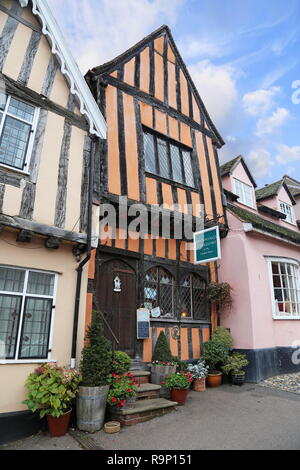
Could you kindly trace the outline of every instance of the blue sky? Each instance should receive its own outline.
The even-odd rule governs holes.
[[[48,0],[76,59],[83,72],[114,57],[163,24],[169,25],[177,45],[209,112],[226,143],[220,154],[222,163],[243,153],[259,186],[276,180],[287,173],[300,181],[300,4],[299,0],[146,0]]]

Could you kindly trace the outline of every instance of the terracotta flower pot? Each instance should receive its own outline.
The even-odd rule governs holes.
[[[178,405],[182,406],[184,405],[188,395],[189,389],[172,389],[171,392],[171,400],[177,402],[178,404]]]
[[[207,386],[212,388],[213,387],[217,387],[221,385],[222,383],[222,372],[217,372],[217,371],[213,373],[209,373],[207,379]]]
[[[194,379],[193,384],[193,390],[197,392],[204,392],[206,389],[206,379],[205,377],[201,379]]]
[[[50,434],[53,437],[59,437],[65,435],[68,429],[72,410],[69,411],[63,415],[57,418],[50,415],[47,415],[47,421]]]

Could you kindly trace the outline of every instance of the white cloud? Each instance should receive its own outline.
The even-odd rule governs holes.
[[[200,95],[210,115],[215,122],[217,126],[222,126],[228,118],[234,107],[237,96],[235,70],[227,65],[214,65],[210,60],[204,60],[190,66],[189,70]]]
[[[278,146],[278,154],[276,158],[276,161],[280,164],[286,164],[293,161],[297,161],[300,160],[300,146],[296,146],[290,147],[284,144],[282,144]]]
[[[226,138],[227,142],[232,142],[230,143],[235,142],[237,141],[237,138],[233,136],[228,135]]]
[[[244,109],[248,115],[256,116],[267,113],[274,105],[274,97],[279,94],[281,88],[277,86],[277,87],[274,86],[267,90],[266,89],[262,89],[251,92],[244,95],[242,100]]]
[[[183,50],[185,58],[189,59],[214,58],[220,57],[224,56],[225,52],[225,45],[221,42],[215,41],[217,40],[212,40],[207,37],[194,37],[188,36],[181,39],[178,43],[179,50]]]
[[[289,111],[285,108],[277,108],[270,117],[265,117],[258,120],[257,124],[256,135],[260,137],[269,134],[271,134],[281,127],[285,124],[290,115]]]
[[[254,175],[255,178],[260,178],[270,174],[271,167],[274,165],[274,162],[272,161],[270,152],[263,148],[254,149],[247,155],[249,166]]]
[[[82,72],[86,73],[88,69],[101,64],[114,58],[166,22],[172,26],[176,23],[179,11],[185,0],[148,0],[81,0],[80,2],[72,0],[48,0],[68,42]]]

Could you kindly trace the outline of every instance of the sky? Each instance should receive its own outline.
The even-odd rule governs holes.
[[[278,180],[285,174],[300,179],[300,0],[79,0],[48,0],[73,54],[82,72],[112,59],[165,23],[170,27],[177,46],[209,113],[226,144],[219,152],[221,164],[241,154],[246,160],[259,187]]]

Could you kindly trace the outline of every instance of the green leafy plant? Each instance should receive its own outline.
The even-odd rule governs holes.
[[[57,418],[61,416],[72,408],[72,403],[76,396],[81,378],[80,374],[74,369],[61,368],[51,362],[43,365],[30,374],[25,383],[25,386],[28,391],[26,400],[23,401],[33,413],[39,410],[40,418],[42,418],[46,415],[50,415]]]
[[[188,367],[188,363],[182,361],[177,357],[176,356],[173,360],[173,364],[176,365],[176,372],[180,372],[182,371],[186,372]]]
[[[158,361],[164,363],[173,362],[174,358],[173,357],[169,346],[167,340],[166,336],[164,332],[161,332],[155,346],[153,353],[152,362]]]
[[[208,286],[207,293],[207,297],[210,302],[214,304],[226,306],[230,306],[232,303],[232,288],[229,283],[223,282],[225,283],[210,283]]]
[[[132,362],[131,358],[124,352],[121,351],[117,351],[113,353],[112,358],[112,370],[114,373],[119,374],[126,373],[130,369]]]
[[[224,344],[215,339],[212,339],[204,343],[203,347],[204,351],[203,358],[208,365],[211,372],[216,370],[217,365],[224,365],[228,357],[228,349],[224,345]]]
[[[225,374],[229,375],[230,373],[234,375],[243,375],[246,373],[242,369],[247,366],[250,362],[246,359],[246,355],[241,353],[235,352],[230,356],[228,357],[225,364],[222,368],[222,370]]]
[[[170,389],[188,389],[190,386],[193,380],[190,373],[187,373],[183,371],[182,372],[178,372],[169,376],[163,385],[167,388]]]
[[[208,367],[203,360],[199,360],[196,364],[188,364],[188,365],[187,369],[193,379],[201,379],[207,377],[208,373]]]
[[[127,373],[126,375],[122,376],[112,373],[109,381],[111,385],[108,395],[107,402],[109,405],[119,407],[117,408],[122,408],[126,402],[126,398],[133,398],[137,396],[138,386],[137,382],[134,378],[131,373]]]
[[[103,321],[101,313],[93,310],[92,315],[92,319],[86,338],[89,344],[82,350],[82,358],[80,366],[82,377],[82,385],[90,387],[104,386],[108,384],[108,379],[112,369],[112,361],[111,344],[109,340],[104,337],[103,330]]]
[[[233,340],[232,336],[228,330],[224,327],[217,327],[214,332],[212,336],[212,339],[216,340],[223,344],[227,349],[231,349],[233,344]]]

